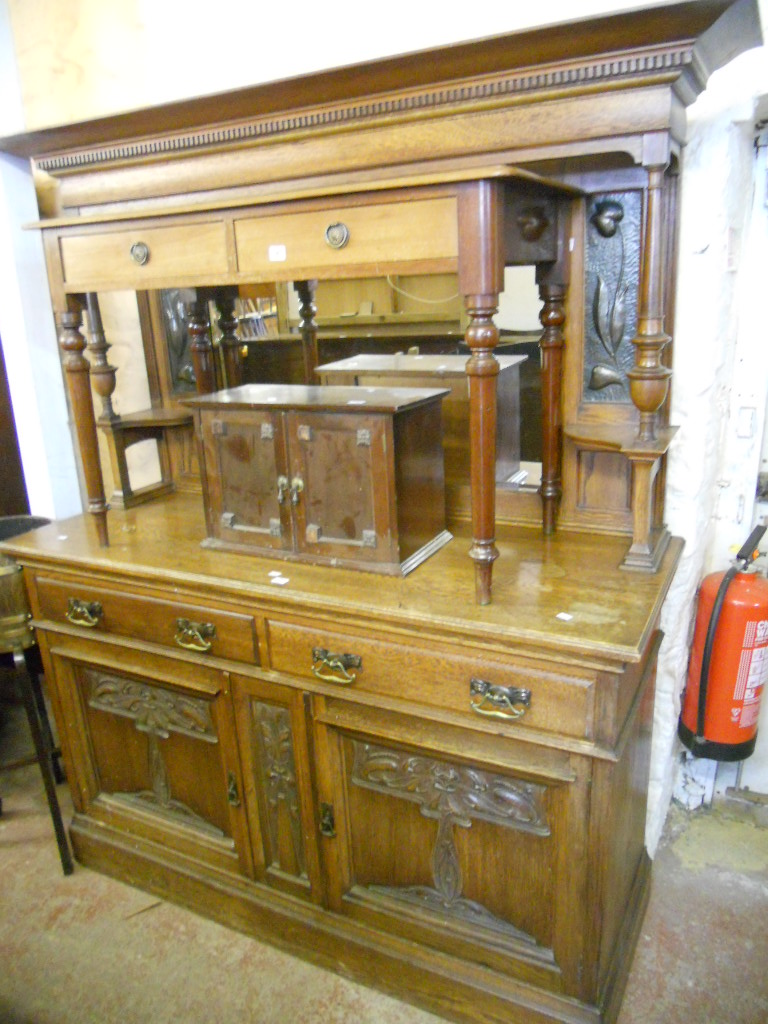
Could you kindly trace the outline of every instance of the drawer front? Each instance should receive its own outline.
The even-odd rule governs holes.
[[[225,229],[222,223],[198,224],[136,229],[98,234],[64,236],[60,243],[65,282],[68,287],[94,290],[100,287],[122,287],[139,289],[171,283],[206,283],[227,272],[228,265]]]
[[[123,636],[215,657],[224,657],[249,663],[258,663],[254,622],[248,615],[152,597],[144,597],[92,586],[86,583],[38,578],[36,586],[41,618],[56,622],[73,624],[93,635],[104,634]]]
[[[466,714],[474,719],[489,721],[590,739],[593,731],[595,676],[563,670],[557,665],[525,659],[486,658],[480,651],[475,655],[446,649],[427,649],[404,643],[331,631],[319,626],[270,620],[268,626],[270,666],[278,671],[337,684],[340,689],[359,690]],[[517,690],[530,690],[529,704],[518,698]]]
[[[235,222],[235,235],[240,273],[271,279],[288,277],[301,271],[316,271],[331,268],[373,267],[383,264],[456,259],[458,251],[456,201],[452,198],[418,200],[408,203],[387,203],[240,219]],[[344,238],[345,231],[347,236],[342,246],[335,249],[326,238],[327,232],[332,240]]]

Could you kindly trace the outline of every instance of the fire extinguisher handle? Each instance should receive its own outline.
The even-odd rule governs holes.
[[[764,525],[758,525],[752,532],[736,556],[736,560],[750,564],[752,560],[753,555],[768,527]]]

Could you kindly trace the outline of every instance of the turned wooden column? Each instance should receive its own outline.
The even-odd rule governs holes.
[[[207,295],[198,292],[196,299],[187,305],[187,323],[196,384],[197,394],[207,394],[217,390],[217,379],[213,348],[211,340],[208,302]]]
[[[542,358],[542,470],[540,491],[543,510],[543,530],[546,536],[554,533],[562,492],[562,424],[561,401],[562,361],[564,342],[564,333],[566,284],[556,278],[556,272],[552,265],[537,265],[536,274],[542,306],[539,318],[544,329],[540,342]]]
[[[304,374],[305,384],[310,385],[315,383],[315,369],[318,364],[317,337],[317,328],[314,318],[317,312],[315,297],[317,280],[300,280],[293,283],[300,302],[299,310],[300,320],[299,328],[302,339],[302,350],[304,365]]]
[[[467,366],[469,388],[470,468],[473,540],[469,553],[475,564],[476,601],[480,604],[491,603],[493,563],[499,555],[495,540],[495,476],[497,413],[496,388],[499,365],[493,353],[499,337],[493,318],[498,308],[498,297],[503,288],[503,193],[501,183],[494,181],[470,182],[459,191],[458,224],[461,243],[459,258],[459,287],[464,299],[468,322],[465,339],[471,353]]]
[[[664,287],[667,264],[664,224],[664,164],[649,166],[645,211],[642,258],[638,299],[637,333],[633,341],[635,349],[635,364],[628,372],[631,399],[640,414],[636,438],[623,449],[632,466],[632,492],[633,534],[632,543],[621,565],[625,570],[656,571],[669,541],[669,534],[654,512],[654,493],[658,474],[675,430],[659,423],[659,412],[667,398],[671,370],[662,363],[662,353],[671,339],[664,329]]]
[[[221,332],[220,342],[223,358],[226,387],[235,387],[241,384],[243,375],[240,352],[242,343],[238,335],[238,320],[235,314],[235,307],[237,296],[237,289],[217,288],[215,292],[215,302],[218,313],[218,325]]]
[[[664,331],[664,277],[666,268],[663,215],[663,194],[664,166],[650,167],[646,201],[641,274],[638,301],[637,333],[633,341],[635,348],[635,366],[627,373],[630,383],[630,397],[640,413],[638,440],[646,442],[655,440],[659,410],[666,400],[671,372],[661,361],[663,350],[671,339]]]
[[[96,293],[90,292],[86,297],[89,341],[88,350],[91,356],[90,373],[93,386],[102,403],[102,410],[99,420],[112,421],[120,418],[113,410],[112,398],[116,385],[116,369],[108,363],[107,354],[110,346],[106,339],[102,322],[98,297]]]
[[[68,297],[69,309],[56,314],[59,344],[62,352],[62,360],[81,457],[84,481],[88,500],[88,512],[94,516],[99,541],[102,546],[108,546],[107,506],[99,454],[96,424],[91,391],[90,364],[85,357],[86,341],[81,331],[82,319],[82,307],[80,298]]]

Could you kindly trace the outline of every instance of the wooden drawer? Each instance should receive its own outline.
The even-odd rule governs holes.
[[[182,603],[172,599],[151,598],[93,586],[85,582],[62,581],[38,576],[36,584],[40,618],[80,626],[90,634],[108,634],[127,637],[214,656],[229,658],[249,663],[258,662],[253,619],[245,614]],[[185,620],[189,625],[180,625],[178,620]],[[95,602],[101,609],[91,607]]]
[[[255,278],[280,279],[311,272],[312,277],[325,268],[374,268],[381,265],[427,261],[456,261],[458,250],[456,202],[454,198],[432,198],[403,203],[385,203],[246,218],[234,221],[239,271]],[[334,248],[325,237],[330,226],[337,226],[337,232],[348,231],[348,238],[340,248]]]
[[[227,272],[228,265],[225,228],[221,222],[213,222],[148,228],[140,227],[130,230],[101,233],[85,233],[61,237],[60,243],[64,279],[67,287],[94,290],[101,287],[122,287],[136,289],[164,286],[171,283],[204,284]]]
[[[559,665],[527,659],[486,658],[480,651],[475,655],[447,647],[431,648],[328,630],[319,625],[280,622],[270,619],[268,627],[270,665],[273,669],[307,678],[319,678],[338,683],[340,689],[360,690],[467,714],[473,719],[490,721],[588,739],[592,738],[595,694],[595,675],[562,670]],[[473,679],[498,687],[530,690],[530,703],[520,716],[486,714],[498,710],[488,694],[483,701],[482,687],[470,688]],[[346,672],[351,678],[344,681],[342,669],[328,667],[334,656],[353,655],[360,663],[347,665]],[[328,651],[326,661],[313,655],[318,649]]]

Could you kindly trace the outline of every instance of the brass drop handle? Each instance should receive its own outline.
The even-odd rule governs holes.
[[[197,623],[184,618],[177,618],[176,623],[177,631],[174,638],[176,644],[184,649],[201,652],[208,652],[212,646],[212,640],[216,634],[215,625],[207,622]]]
[[[299,494],[304,490],[304,481],[299,477],[295,477],[291,480],[290,491],[290,498],[292,506],[297,506],[299,502]]]
[[[277,501],[281,506],[285,503],[289,488],[289,482],[287,476],[281,474],[277,479]]]
[[[150,257],[150,251],[149,247],[146,243],[139,241],[130,246],[130,255],[132,259],[137,265],[142,266],[146,265],[149,261]]]
[[[487,681],[476,678],[472,678],[470,682],[470,708],[478,714],[506,719],[516,719],[522,717],[531,704],[532,695],[529,689],[510,686],[506,687],[493,684]]]
[[[68,621],[74,624],[92,628],[96,627],[103,615],[103,609],[101,603],[97,601],[91,601],[89,602],[74,598],[69,598],[67,611],[65,616]]]
[[[324,681],[336,683],[343,685],[352,685],[356,680],[356,675],[348,669],[362,669],[362,657],[352,654],[335,654],[323,648],[314,648],[312,652],[313,663],[312,672],[318,678]]]

